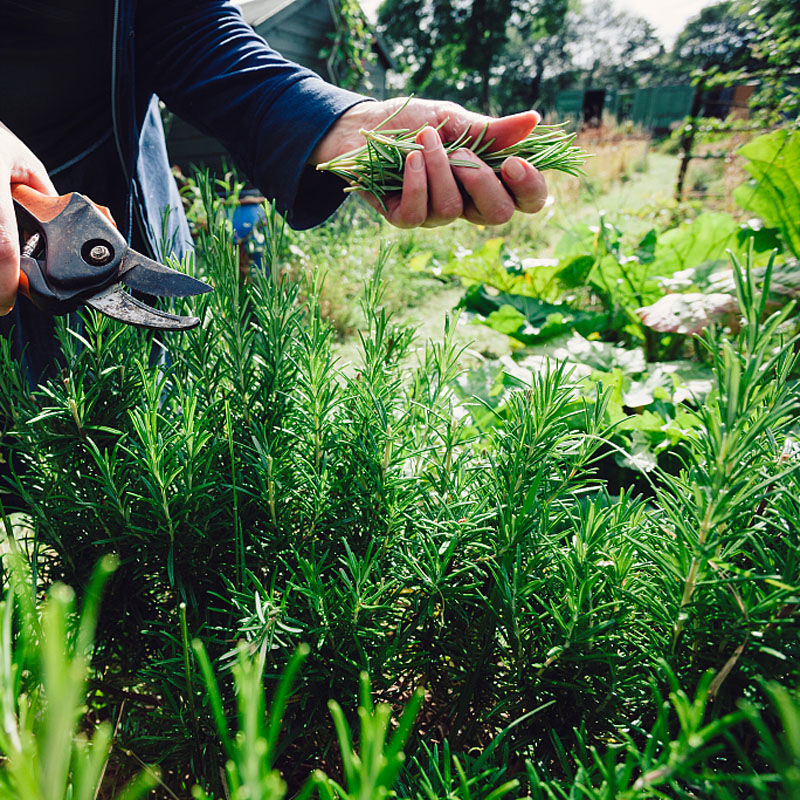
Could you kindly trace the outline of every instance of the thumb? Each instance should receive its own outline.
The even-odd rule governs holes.
[[[538,112],[532,110],[498,118],[493,118],[467,112],[450,116],[442,127],[441,133],[443,141],[448,142],[455,141],[467,131],[472,142],[481,134],[485,127],[486,131],[482,138],[482,142],[494,141],[489,149],[493,151],[505,148],[525,138],[536,126],[540,122],[541,118]]]
[[[535,111],[531,110],[496,119],[490,123],[484,138],[486,141],[495,140],[489,149],[493,151],[503,149],[512,145],[529,135],[540,121],[542,117]]]
[[[54,196],[59,195],[49,176],[42,166],[38,163],[34,165],[28,165],[21,167],[12,168],[10,178],[10,183],[20,183],[28,186],[46,195]]]
[[[0,173],[0,315],[5,315],[12,309],[15,302],[19,278],[19,237],[10,186],[10,175]]]

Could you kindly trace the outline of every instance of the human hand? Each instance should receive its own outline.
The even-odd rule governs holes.
[[[42,163],[7,127],[0,123],[0,315],[6,315],[13,307],[16,299],[20,267],[19,236],[11,193],[11,184],[17,183],[25,184],[47,195],[56,195],[57,193]]]
[[[389,127],[415,130],[426,125],[416,139],[425,149],[411,152],[405,160],[402,192],[385,198],[385,210],[372,195],[362,192],[362,196],[392,224],[405,228],[421,226],[431,227],[447,224],[462,217],[475,224],[496,225],[509,221],[515,209],[534,214],[542,208],[548,195],[543,176],[522,158],[512,156],[503,161],[500,177],[476,155],[465,149],[458,150],[452,157],[476,163],[475,167],[451,165],[441,141],[456,141],[466,130],[474,140],[489,122],[483,141],[494,140],[491,150],[504,148],[526,137],[541,119],[536,111],[531,111],[500,118],[492,118],[470,112],[455,103],[416,99],[397,98],[385,101],[360,103],[344,113],[312,152],[310,163],[316,165],[362,146],[366,142],[359,131],[374,128],[400,108]]]

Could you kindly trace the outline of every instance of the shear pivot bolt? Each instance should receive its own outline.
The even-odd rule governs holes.
[[[81,256],[86,263],[92,266],[103,266],[111,262],[114,257],[114,251],[111,245],[101,239],[95,239],[84,243],[81,252]]]
[[[111,256],[111,252],[109,248],[104,245],[97,245],[92,247],[89,253],[90,260],[94,263],[101,264],[108,261]]]

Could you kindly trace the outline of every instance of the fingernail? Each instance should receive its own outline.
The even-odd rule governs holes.
[[[438,147],[440,143],[440,139],[439,135],[435,129],[431,127],[428,127],[423,130],[420,138],[422,144],[426,150],[432,150]]]
[[[465,160],[470,161],[474,161],[476,157],[474,155],[470,150],[463,148],[454,152],[452,155],[453,158]]]
[[[521,160],[512,157],[506,160],[502,167],[503,173],[512,181],[520,181],[526,176],[526,170]]]
[[[416,172],[424,169],[424,157],[420,151],[412,151],[407,158],[407,162],[410,169]]]

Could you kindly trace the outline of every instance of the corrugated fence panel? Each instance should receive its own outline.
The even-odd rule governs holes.
[[[636,90],[634,94],[631,115],[633,122],[647,128],[666,130],[689,114],[694,93],[694,87],[687,85],[651,87]]]

